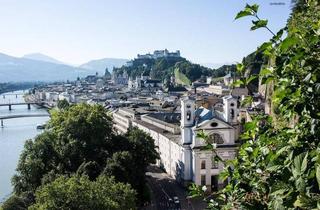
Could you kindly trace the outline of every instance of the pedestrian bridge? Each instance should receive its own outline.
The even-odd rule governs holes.
[[[1,126],[2,127],[4,126],[3,121],[3,120],[8,119],[19,118],[34,117],[48,117],[51,115],[48,113],[45,113],[41,114],[24,114],[18,115],[20,114],[14,115],[10,115],[0,116]]]
[[[18,102],[16,103],[0,103],[0,107],[3,106],[8,106],[10,111],[11,109],[12,111],[12,106],[21,105],[27,105],[28,109],[31,109],[31,105],[41,105],[39,106],[43,105],[42,103],[30,102]]]

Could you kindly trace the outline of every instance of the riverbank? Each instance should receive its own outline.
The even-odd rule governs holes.
[[[12,191],[11,179],[15,172],[16,167],[18,163],[19,157],[24,146],[25,141],[28,139],[32,139],[43,131],[36,129],[37,125],[46,123],[49,119],[49,117],[27,117],[29,118],[24,118],[6,119],[3,128],[0,128],[0,178],[0,203],[8,197]],[[0,116],[13,115],[27,115],[46,114],[48,110],[44,109],[40,109],[36,106],[31,106],[31,110],[28,110],[27,106],[13,106],[11,111],[8,110],[8,107],[0,107]],[[16,91],[4,97],[0,93],[0,103],[11,102],[24,102],[23,91]]]
[[[36,84],[40,84],[37,82],[22,82],[20,83],[0,83],[0,94],[16,91],[29,89],[34,87]]]

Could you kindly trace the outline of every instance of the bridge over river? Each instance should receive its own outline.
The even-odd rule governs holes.
[[[43,106],[44,104],[44,103],[28,102],[14,102],[12,103],[0,103],[0,107],[3,106],[8,106],[10,111],[11,109],[12,111],[12,106],[21,105],[27,105],[28,109],[31,109],[31,105],[36,105]]]
[[[48,117],[51,115],[48,113],[45,113],[41,114],[22,114],[12,115],[0,116],[1,126],[2,127],[4,127],[3,120],[8,119],[19,118],[34,117]]]

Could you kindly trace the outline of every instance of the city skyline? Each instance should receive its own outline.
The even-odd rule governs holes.
[[[255,50],[258,45],[270,38],[270,34],[266,30],[250,31],[250,18],[238,21],[234,21],[235,14],[242,9],[246,3],[259,3],[261,17],[269,20],[270,28],[275,31],[284,26],[290,13],[291,4],[289,0],[283,1],[286,5],[275,5],[270,1],[248,1],[234,2],[230,0],[221,2],[204,0],[199,2],[176,0],[178,1],[149,1],[145,0],[133,1],[78,1],[72,0],[67,2],[59,0],[54,2],[34,0],[28,1],[10,1],[2,0],[0,11],[0,32],[2,36],[0,43],[2,47],[1,53],[19,57],[29,53],[42,53],[67,63],[74,64],[80,64],[93,59],[108,57],[132,59],[138,54],[142,54],[166,48],[170,51],[180,50],[182,56],[194,62],[201,63],[219,63],[240,61],[245,56]]]

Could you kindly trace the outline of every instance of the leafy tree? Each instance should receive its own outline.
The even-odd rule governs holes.
[[[54,140],[55,144],[55,149],[61,158],[61,162],[59,166],[62,170],[75,172],[83,162],[94,161],[103,166],[108,155],[108,145],[106,141],[107,139],[111,139],[114,135],[112,129],[112,121],[102,106],[97,105],[93,106],[85,104],[80,104],[82,105],[73,106],[68,109],[57,112],[53,112],[51,115],[51,119],[49,123],[49,130],[55,135],[56,139]]]
[[[57,104],[57,107],[60,109],[66,109],[70,106],[69,102],[65,99],[61,100],[59,100]]]
[[[155,149],[154,141],[151,136],[142,131],[137,128],[133,128],[128,131],[120,145],[126,144],[124,151],[115,152],[112,157],[108,159],[107,164],[104,170],[104,174],[116,176],[115,177],[116,180],[121,182],[130,183],[133,188],[137,190],[140,200],[144,200],[143,195],[145,187],[145,173],[149,164],[155,163],[159,156],[159,155]],[[113,145],[116,147],[118,145]]]
[[[115,176],[116,180],[120,182],[134,184],[136,181],[135,175],[136,173],[136,166],[132,164],[132,155],[127,151],[123,151],[119,152],[115,152],[112,157],[108,159],[106,166],[104,170],[104,174],[111,176],[111,175]]]
[[[42,209],[49,210],[62,209],[67,210],[80,209],[87,210],[94,209],[99,210],[120,209],[118,210],[127,209],[136,209],[135,204],[135,192],[129,185],[115,182],[113,178],[102,176],[98,177],[96,181],[91,181],[87,176],[71,176],[70,178],[66,177],[59,177],[54,181],[39,188],[36,193],[36,203],[29,208],[31,210]]]
[[[132,61],[132,66],[123,66],[120,68],[113,69],[116,75],[122,74],[123,72],[127,72],[130,77],[134,78],[139,77],[144,73],[151,76],[151,78],[163,80],[170,80],[170,77],[174,74],[174,69],[178,68],[182,72],[192,81],[194,81],[201,78],[201,76],[207,76],[212,74],[212,70],[208,68],[201,66],[197,64],[193,64],[189,61],[184,58],[180,57],[170,57],[166,58],[162,58],[154,59],[149,58],[143,59],[136,59]]]
[[[138,193],[138,202],[142,201],[143,189],[145,182],[145,173],[147,165],[154,162],[158,157],[153,140],[149,135],[137,129],[133,129],[126,135],[117,135],[113,132],[111,119],[108,115],[103,107],[98,105],[93,106],[84,104],[72,106],[67,109],[55,110],[51,113],[51,118],[45,131],[36,137],[34,141],[30,140],[26,142],[17,167],[17,172],[12,179],[15,195],[20,196],[25,193],[29,193],[33,195],[39,187],[51,183],[61,175],[65,175],[69,176],[73,174],[80,176],[85,176],[93,182],[103,173],[109,176],[114,176],[116,181],[120,181],[124,183],[129,183]]]
[[[28,140],[26,143],[18,164],[17,173],[12,179],[15,192],[18,194],[28,191],[34,192],[43,182],[48,182],[55,178],[55,174],[68,174],[76,172],[81,165],[83,170],[87,169],[94,166],[88,166],[88,162],[95,163],[94,167],[100,166],[103,168],[108,157],[108,146],[107,139],[112,139],[113,134],[112,129],[112,123],[110,118],[106,113],[102,106],[93,106],[82,104],[81,105],[73,106],[66,110],[54,111],[52,113],[48,128],[44,133],[36,137],[34,141]],[[96,178],[92,175],[98,176],[97,172],[102,169],[95,168],[95,172],[91,171],[90,178]]]
[[[41,180],[44,174],[48,173],[52,170],[56,170],[55,163],[60,159],[57,153],[54,149],[54,138],[52,134],[46,131],[44,133],[36,137],[35,141],[27,140],[24,146],[24,149],[20,157],[17,168],[17,173],[13,176],[12,181],[14,188],[14,190],[18,195],[24,192],[34,192],[37,187],[41,185]]]
[[[192,82],[197,80],[201,78],[201,76],[208,76],[212,73],[210,69],[199,65],[200,64],[193,64],[187,61],[183,61],[178,63],[175,65],[175,68],[179,69],[179,71],[186,75],[186,77],[192,81]]]
[[[155,146],[154,141],[151,136],[146,133],[138,128],[135,127],[128,131],[129,132],[125,135],[128,139],[130,146],[130,150],[135,161],[136,164],[139,164],[139,166],[142,170],[139,172],[145,172],[148,165],[154,163],[156,163],[156,159],[158,159],[159,155],[155,149]]]
[[[27,209],[27,204],[25,199],[21,197],[14,195],[13,195],[7,199],[2,205],[0,208],[0,209],[5,210],[23,210]]]
[[[218,68],[213,70],[212,75],[212,77],[216,78],[217,77],[222,77],[229,73],[232,73],[234,76],[234,74],[236,71],[236,65],[234,64],[230,64],[232,65],[224,65]]]
[[[259,47],[257,52],[261,52],[268,58],[268,63],[261,71],[259,76],[263,84],[267,85],[269,91],[267,95],[273,109],[272,115],[257,114],[252,121],[245,124],[245,131],[241,138],[244,143],[240,146],[237,158],[226,163],[225,171],[220,175],[222,179],[229,179],[228,185],[222,190],[214,194],[212,199],[209,203],[209,208],[214,209],[320,209],[320,104],[319,100],[320,94],[320,40],[319,36],[320,26],[320,5],[318,0],[299,1],[298,8],[294,10],[286,27],[275,34],[267,27],[267,20],[260,19],[258,15],[258,5],[247,5],[244,10],[237,14],[236,19],[248,16],[254,17],[252,29],[265,28],[273,34],[272,39]],[[246,86],[248,78],[242,78],[241,80]],[[239,65],[239,70],[243,71],[244,65]],[[195,194],[200,192],[192,188]]]

